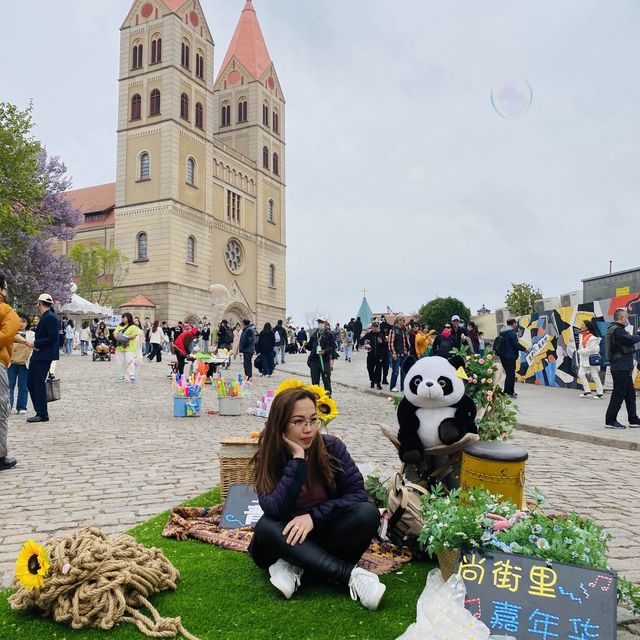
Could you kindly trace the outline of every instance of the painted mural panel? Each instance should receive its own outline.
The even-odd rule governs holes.
[[[518,325],[517,330],[520,341],[528,350],[520,353],[516,372],[518,381],[547,386],[576,388],[578,363],[577,352],[580,328],[583,321],[592,319],[597,323],[601,336],[605,335],[616,309],[626,307],[634,330],[638,328],[638,322],[640,315],[640,292],[574,306],[562,307],[548,311],[526,315],[517,318]],[[601,345],[601,355],[604,363],[604,340]]]

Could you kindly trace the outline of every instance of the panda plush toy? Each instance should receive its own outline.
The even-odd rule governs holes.
[[[476,407],[471,397],[465,394],[465,383],[458,374],[459,367],[464,366],[464,360],[457,355],[449,360],[438,356],[433,356],[417,359],[408,357],[403,366],[405,373],[404,391],[405,395],[398,407],[397,416],[399,424],[398,438],[400,442],[399,456],[402,461],[409,464],[419,464],[424,456],[424,449],[444,445],[451,445],[463,438],[468,433],[478,433],[475,423]]]

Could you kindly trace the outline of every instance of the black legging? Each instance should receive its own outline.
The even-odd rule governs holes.
[[[255,563],[262,568],[267,568],[279,559],[283,559],[291,564],[325,579],[348,585],[352,570],[370,544],[378,529],[380,518],[379,511],[372,503],[363,502],[338,510],[335,515],[316,524],[303,544],[288,545],[282,532],[287,523],[274,520],[263,515],[255,526],[255,533],[249,549]]]
[[[151,343],[152,350],[150,354],[148,356],[149,361],[153,361],[155,357],[158,363],[162,361],[161,352],[161,345],[157,343]]]
[[[187,356],[178,351],[176,351],[176,356],[178,364],[177,370],[179,375],[183,375]]]

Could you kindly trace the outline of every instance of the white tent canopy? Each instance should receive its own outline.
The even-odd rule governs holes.
[[[97,316],[112,316],[113,312],[111,307],[105,307],[91,302],[74,293],[73,292],[71,302],[65,304],[60,307],[60,312],[75,314]]]

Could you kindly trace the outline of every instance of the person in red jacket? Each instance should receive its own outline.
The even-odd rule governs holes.
[[[178,374],[183,375],[186,360],[190,353],[190,346],[194,339],[199,335],[199,328],[189,325],[183,324],[183,331],[179,334],[174,343],[174,351],[178,361]]]

